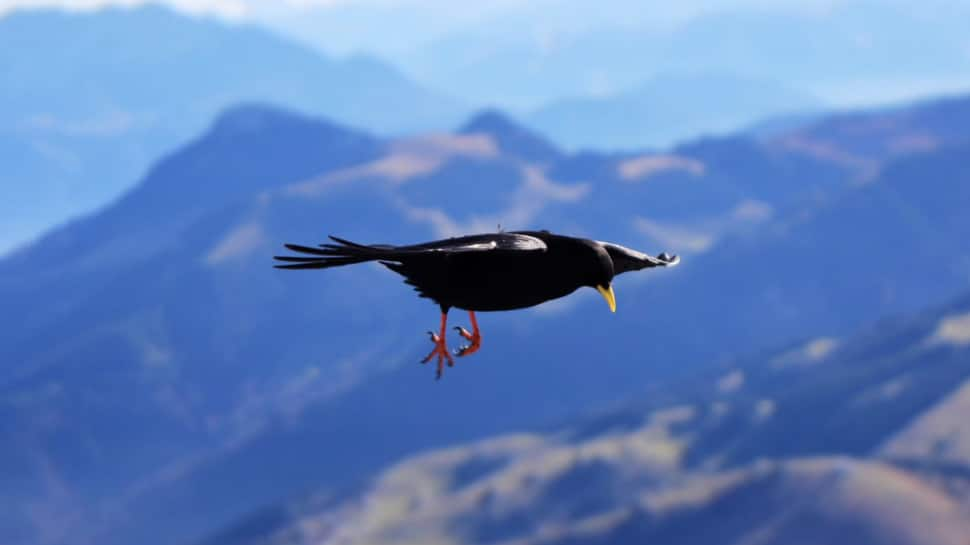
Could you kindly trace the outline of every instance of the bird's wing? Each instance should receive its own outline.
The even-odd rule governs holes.
[[[546,242],[536,237],[515,233],[493,233],[444,239],[421,244],[405,246],[377,245],[363,245],[333,236],[329,237],[337,244],[322,244],[318,247],[310,247],[292,244],[284,244],[287,249],[305,255],[299,256],[275,256],[276,260],[286,263],[275,267],[285,269],[319,269],[371,261],[396,262],[412,259],[443,257],[448,255],[487,252],[492,253],[516,253],[543,252],[547,250]]]
[[[487,252],[541,252],[547,250],[547,244],[542,240],[533,236],[515,233],[492,233],[451,238],[420,244],[408,246],[397,246],[393,248],[394,253],[406,255],[444,253]]]
[[[617,244],[596,241],[605,248],[613,262],[614,270],[614,274],[618,275],[625,272],[644,269],[645,268],[674,266],[680,263],[680,257],[670,255],[665,252],[655,257],[646,254]]]

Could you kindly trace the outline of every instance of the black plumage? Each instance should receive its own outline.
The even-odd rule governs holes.
[[[534,306],[569,294],[581,287],[591,287],[600,292],[615,312],[612,280],[617,274],[652,267],[677,265],[679,258],[664,253],[654,257],[615,244],[555,234],[545,231],[519,231],[466,236],[407,246],[365,245],[330,236],[334,243],[311,247],[289,244],[284,246],[302,256],[276,256],[280,269],[321,269],[371,261],[377,261],[401,275],[423,296],[438,303],[442,313],[440,334],[429,332],[436,346],[424,363],[438,355],[438,377],[446,359],[450,366],[454,363],[444,341],[448,310],[458,308],[469,311],[474,332],[456,328],[471,343],[457,351],[459,356],[471,354],[480,348],[481,337],[474,312],[510,310]]]

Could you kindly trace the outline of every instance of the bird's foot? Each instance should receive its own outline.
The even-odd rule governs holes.
[[[421,361],[422,365],[427,363],[437,356],[437,364],[436,379],[440,379],[443,373],[444,364],[446,360],[449,367],[454,366],[454,360],[446,345],[445,339],[443,335],[438,335],[430,331],[428,332],[432,342],[435,343],[435,348]]]
[[[457,356],[462,357],[470,355],[478,351],[481,346],[481,336],[477,328],[474,332],[470,332],[462,327],[455,327],[454,329],[466,340],[471,342],[467,345],[460,346],[456,353]]]

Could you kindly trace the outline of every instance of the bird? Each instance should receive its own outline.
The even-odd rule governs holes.
[[[438,304],[441,313],[439,332],[427,331],[435,348],[420,362],[425,363],[437,358],[436,379],[442,378],[445,362],[450,368],[455,363],[445,339],[449,309],[456,308],[468,311],[472,332],[461,326],[453,328],[468,342],[453,354],[459,357],[469,356],[481,349],[482,337],[475,312],[506,311],[530,307],[568,295],[583,287],[595,289],[606,301],[611,312],[616,312],[616,300],[612,283],[615,276],[626,272],[656,267],[667,267],[679,264],[680,257],[663,252],[655,257],[617,244],[553,233],[543,230],[487,233],[448,238],[414,245],[361,244],[331,235],[329,242],[314,247],[287,243],[283,247],[300,255],[275,256],[277,269],[300,270],[323,269],[375,261],[398,274],[422,296]]]

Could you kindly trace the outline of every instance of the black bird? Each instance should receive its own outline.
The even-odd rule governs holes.
[[[398,273],[424,297],[432,299],[441,309],[440,333],[428,332],[436,346],[421,363],[426,363],[437,355],[437,378],[441,377],[444,361],[451,367],[454,363],[445,341],[448,311],[453,307],[469,311],[472,333],[461,327],[454,328],[470,343],[456,351],[457,356],[468,356],[481,347],[481,336],[475,315],[475,311],[499,311],[525,308],[568,295],[580,287],[594,287],[605,299],[613,313],[616,307],[612,281],[617,274],[651,267],[676,265],[680,258],[663,253],[654,257],[615,244],[555,234],[545,231],[519,231],[465,236],[405,246],[359,244],[331,236],[333,243],[311,247],[289,244],[284,246],[305,256],[274,256],[284,263],[275,267],[282,269],[319,269],[375,261]]]

